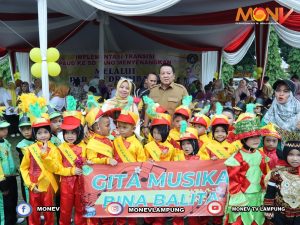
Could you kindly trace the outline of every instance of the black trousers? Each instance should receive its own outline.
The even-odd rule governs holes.
[[[12,225],[16,224],[17,218],[16,208],[17,204],[18,198],[17,181],[15,176],[9,176],[11,177],[6,177],[5,181],[8,188],[8,194],[4,195],[3,196],[4,211],[5,221],[5,225]]]

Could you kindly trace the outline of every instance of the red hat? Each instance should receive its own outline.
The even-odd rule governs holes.
[[[160,125],[166,125],[171,126],[171,116],[168,114],[163,113],[159,113],[157,118],[154,118],[151,123],[151,126]]]
[[[199,124],[206,127],[207,130],[210,125],[210,121],[211,122],[210,118],[205,115],[197,114],[195,114],[191,121],[190,122],[190,123],[195,124]]]
[[[64,117],[63,122],[61,126],[61,129],[66,130],[73,130],[77,128],[81,125],[81,121],[80,119],[73,116],[66,116],[68,117]]]
[[[189,117],[190,119],[191,113],[190,105],[192,101],[192,96],[184,96],[182,101],[182,105],[181,105],[175,109],[175,110],[174,114],[178,114],[183,115],[188,121]]]
[[[121,113],[118,118],[117,121],[118,122],[122,122],[134,125],[136,125],[139,118],[139,117],[136,113],[128,111],[121,111]]]

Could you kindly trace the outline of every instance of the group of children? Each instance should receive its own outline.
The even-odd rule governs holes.
[[[196,160],[208,160],[225,159],[229,178],[227,206],[224,217],[187,217],[188,224],[217,224],[250,225],[254,224],[261,225],[267,222],[271,224],[300,224],[299,174],[300,158],[300,137],[295,134],[284,134],[291,139],[286,140],[282,151],[281,144],[281,136],[271,123],[261,129],[259,121],[254,112],[255,105],[247,105],[247,111],[236,118],[232,108],[223,108],[221,104],[216,104],[215,114],[210,118],[207,114],[209,110],[209,106],[204,107],[200,112],[193,115],[190,106],[192,98],[187,95],[183,100],[183,104],[176,109],[172,118],[166,110],[148,97],[144,97],[144,102],[147,106],[146,112],[151,119],[149,136],[144,146],[134,133],[140,116],[128,110],[130,106],[103,111],[93,96],[88,97],[87,106],[84,117],[82,112],[77,110],[76,100],[71,96],[67,96],[66,110],[62,115],[46,104],[44,99],[36,97],[32,94],[24,94],[20,99],[19,110],[20,114],[19,129],[24,139],[18,143],[17,148],[20,159],[20,170],[22,177],[22,194],[25,201],[29,202],[32,207],[32,212],[28,219],[28,224],[36,225],[41,224],[41,214],[36,210],[36,206],[47,206],[60,205],[60,214],[55,217],[61,225],[70,224],[74,207],[74,224],[126,224],[133,225],[137,223],[135,218],[88,218],[83,217],[85,209],[81,198],[84,190],[81,178],[83,164],[105,164],[114,166],[119,163]],[[3,208],[0,215],[1,222],[8,225],[16,223],[17,185],[16,178],[18,171],[14,162],[11,146],[6,139],[9,125],[2,117],[0,124],[0,188],[3,199],[0,204]],[[231,210],[231,206],[261,206],[263,205],[285,206],[285,212],[245,212],[235,212]],[[166,221],[165,217],[144,218],[146,224],[163,225]],[[54,224],[55,220],[54,214],[50,212],[43,213],[45,225]],[[176,217],[172,220],[174,225],[184,225],[184,219]],[[111,131],[109,126],[112,119],[117,125],[117,130]]]

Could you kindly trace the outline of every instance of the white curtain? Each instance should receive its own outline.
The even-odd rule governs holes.
[[[26,53],[16,52],[16,58],[20,75],[20,79],[29,83],[30,85],[31,81],[31,78],[29,70],[29,53]]]
[[[255,35],[254,31],[252,34],[243,46],[237,51],[232,53],[228,53],[225,51],[222,52],[223,57],[225,62],[231,65],[235,65],[241,61],[247,52],[251,45],[254,40],[255,36]]]
[[[126,0],[81,0],[88,4],[100,10],[114,14],[126,16],[136,16],[152,14],[158,12],[159,12],[172,6],[181,1],[179,0]]]
[[[47,63],[47,0],[38,0],[38,15],[39,35],[39,40],[41,53],[42,61],[42,90],[43,96],[49,103],[49,96],[50,98],[49,91],[49,81]]]
[[[300,13],[300,1],[298,0],[276,0],[276,2],[277,2],[281,5],[286,6],[288,8],[292,9],[297,12]]]
[[[209,52],[202,52],[202,66],[201,81],[204,87],[206,85],[211,81],[212,81],[214,77],[214,73],[217,72],[218,56],[218,52],[216,51],[211,51]]]
[[[289,29],[283,26],[278,23],[272,26],[274,26],[276,32],[281,39],[285,42],[291,46],[295,47],[296,48],[300,48],[300,32],[299,32],[292,30]],[[272,22],[276,23],[273,21],[272,21]]]

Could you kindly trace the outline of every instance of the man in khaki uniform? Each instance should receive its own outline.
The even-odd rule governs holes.
[[[160,79],[161,83],[151,88],[149,96],[151,98],[156,102],[158,103],[168,111],[171,116],[173,115],[175,110],[181,103],[184,96],[188,95],[188,93],[185,87],[179,84],[175,83],[174,82],[175,78],[175,74],[174,67],[171,65],[167,64],[163,64],[160,68]],[[146,115],[143,128],[144,134],[148,134],[149,130],[148,127],[149,119]]]
[[[273,89],[269,82],[267,81],[269,81],[269,77],[267,76],[266,75],[263,79],[262,95],[263,100],[264,98],[265,103],[269,101],[269,103],[272,99],[273,93]]]

